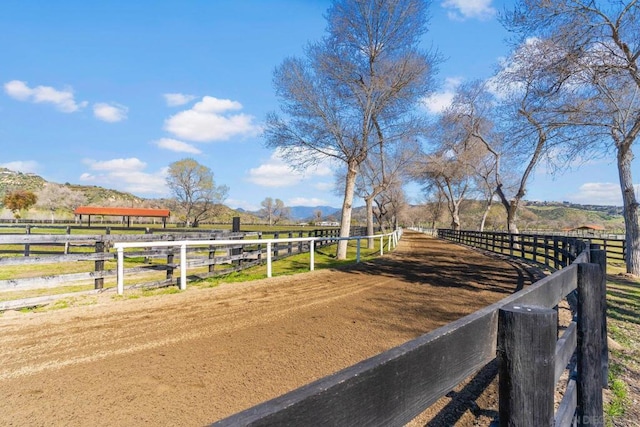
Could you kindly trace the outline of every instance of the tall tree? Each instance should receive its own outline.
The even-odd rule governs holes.
[[[228,186],[216,186],[214,181],[213,174],[210,168],[200,164],[194,159],[188,158],[171,163],[168,170],[166,181],[168,186],[184,211],[186,225],[189,226],[197,227],[200,222],[213,212],[216,206],[224,201],[228,193]]]
[[[356,179],[360,166],[367,158],[371,149],[397,140],[400,136],[419,132],[419,121],[413,117],[414,106],[429,90],[429,79],[435,59],[419,49],[420,38],[426,31],[428,1],[420,0],[335,0],[326,15],[328,23],[326,38],[307,47],[305,58],[288,58],[274,72],[274,83],[281,105],[282,117],[275,113],[268,114],[265,135],[268,146],[281,148],[292,165],[302,168],[326,159],[337,159],[345,168],[345,173],[340,236],[349,237]],[[336,255],[338,259],[346,259],[347,241],[340,241]]]
[[[640,276],[640,227],[638,213],[638,203],[633,183],[631,164],[633,157],[633,146],[640,133],[640,51],[640,4],[636,1],[596,2],[588,0],[573,0],[554,2],[542,0],[519,0],[513,10],[504,15],[503,23],[521,37],[519,41],[536,36],[556,48],[552,72],[557,76],[555,80],[569,87],[573,95],[571,123],[575,125],[566,129],[568,135],[567,142],[581,141],[573,146],[573,153],[604,152],[611,148],[615,151],[623,203],[627,246],[626,272]]]

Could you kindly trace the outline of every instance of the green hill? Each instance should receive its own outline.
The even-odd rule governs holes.
[[[4,168],[0,168],[0,211],[2,211],[2,199],[7,192],[20,189],[37,193],[48,185],[63,187],[76,193],[80,193],[82,202],[77,204],[93,206],[164,208],[172,210],[172,218],[180,218],[180,207],[173,199],[145,199],[132,194],[102,187],[72,184],[68,183],[62,184],[52,183],[33,173],[21,173]],[[231,223],[233,217],[240,217],[242,223],[252,224],[263,221],[251,214],[237,211],[223,205],[218,205],[215,210],[215,216],[211,221],[225,223]],[[32,219],[51,218],[51,211],[37,205],[30,209],[28,216]],[[73,218],[72,209],[68,208],[57,208],[54,216],[59,219],[68,219]]]

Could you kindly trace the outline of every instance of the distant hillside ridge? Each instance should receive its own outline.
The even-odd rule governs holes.
[[[3,197],[5,193],[16,190],[24,190],[36,193],[44,188],[46,184],[51,184],[66,187],[72,190],[83,193],[86,199],[86,204],[91,205],[103,204],[108,205],[119,204],[123,206],[128,206],[141,203],[144,199],[128,193],[96,186],[79,185],[66,183],[61,184],[50,182],[34,173],[26,173],[18,172],[5,168],[0,168],[0,197]]]

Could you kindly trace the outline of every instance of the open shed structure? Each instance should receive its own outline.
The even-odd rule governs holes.
[[[593,235],[598,232],[602,232],[605,231],[605,227],[595,224],[586,224],[570,229],[569,231],[573,232],[578,235],[581,236]]]
[[[84,214],[88,219],[88,226],[91,226],[91,216],[121,216],[124,222],[126,221],[128,228],[130,225],[131,217],[143,217],[162,218],[163,228],[166,228],[166,223],[167,219],[170,215],[170,211],[166,209],[136,208],[106,207],[80,206],[74,210],[74,214],[78,216],[81,223]]]

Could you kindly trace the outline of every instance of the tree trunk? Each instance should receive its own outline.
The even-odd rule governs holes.
[[[519,230],[517,224],[517,210],[519,205],[518,200],[512,200],[509,204],[507,211],[507,229],[509,233],[514,234],[519,234]]]
[[[517,212],[519,205],[520,200],[517,196],[513,199],[509,201],[502,190],[502,184],[498,184],[496,188],[496,192],[498,195],[502,204],[505,209],[507,216],[507,232],[514,234],[520,234],[517,226]],[[520,193],[525,194],[521,190]]]
[[[459,205],[454,203],[450,213],[452,218],[451,227],[454,230],[460,230],[461,226],[460,224],[459,209]]]
[[[480,224],[479,231],[482,232],[484,231],[485,223],[492,206],[491,200],[489,200],[483,213]]]
[[[633,184],[631,168],[631,161],[633,157],[630,146],[626,149],[620,148],[618,151],[618,169],[623,201],[623,214],[625,222],[626,254],[626,272],[636,276],[640,275],[640,228],[638,220],[638,205]]]
[[[373,197],[365,197],[366,208],[367,234],[368,236],[373,236],[374,232],[373,217]],[[374,241],[373,237],[369,237],[367,240],[367,249],[372,249],[374,246]]]
[[[340,237],[350,237],[350,230],[351,218],[357,172],[357,168],[355,165],[349,164],[347,169],[347,173],[345,179],[345,190],[342,211],[342,215],[340,231]],[[347,250],[348,240],[339,240],[336,256],[337,260],[345,260],[347,256]]]

